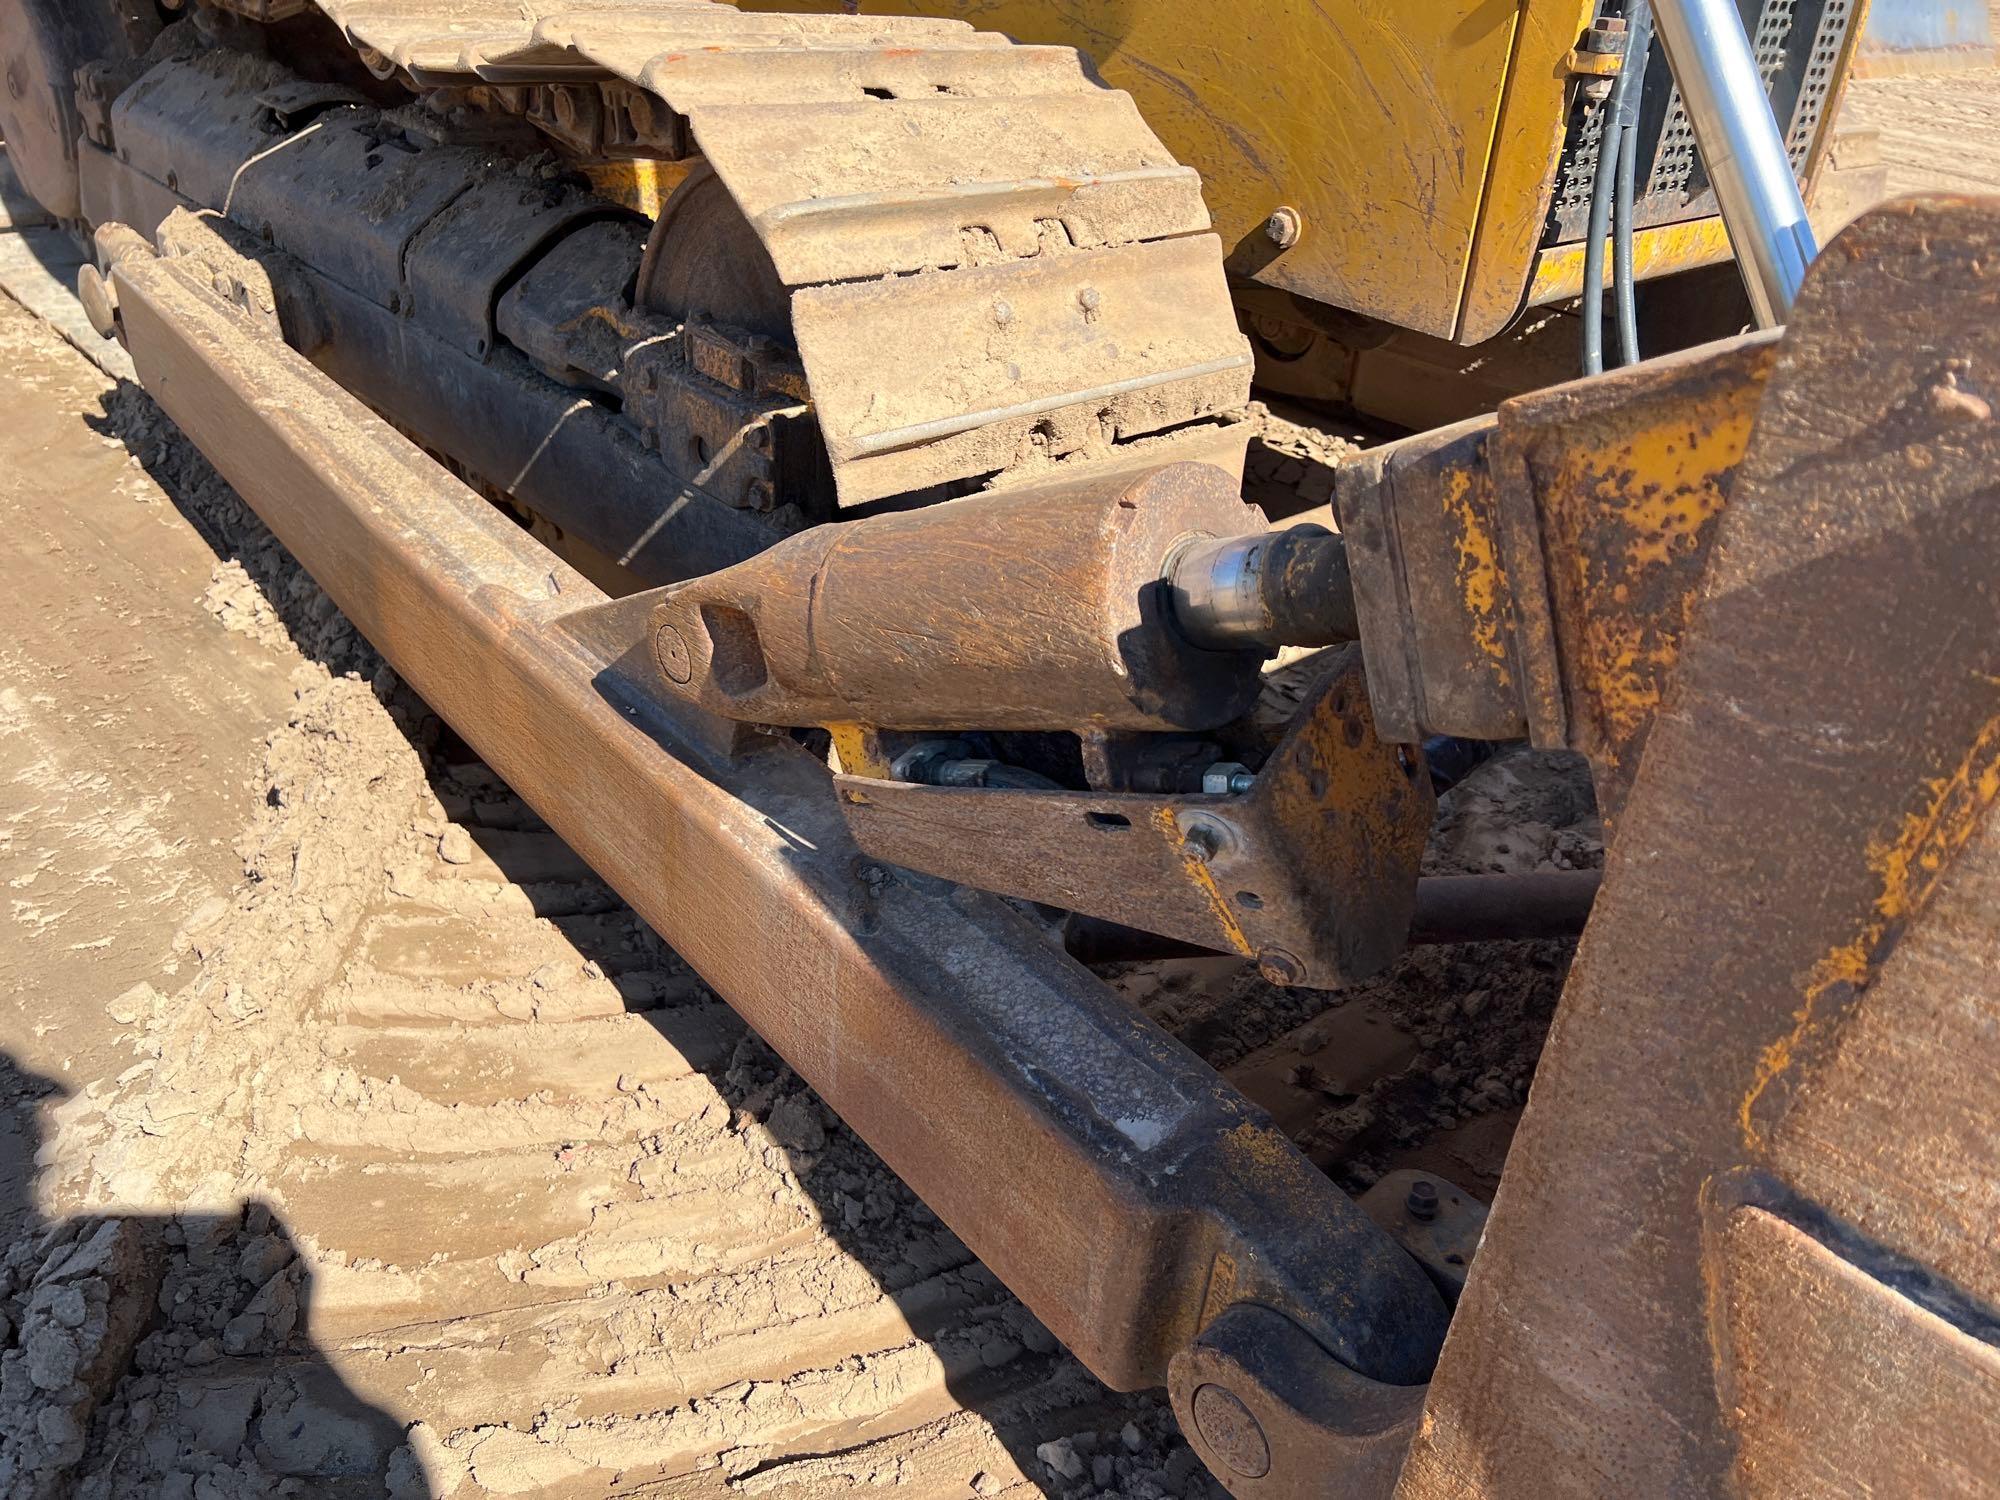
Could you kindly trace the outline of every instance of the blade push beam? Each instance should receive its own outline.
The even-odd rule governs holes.
[[[1248,1303],[1297,1332],[1299,1347],[1358,1390],[1416,1386],[1428,1376],[1445,1329],[1446,1309],[1422,1270],[1237,1092],[1065,956],[1046,935],[994,898],[869,864],[849,838],[827,769],[789,739],[747,737],[664,692],[649,643],[646,597],[613,602],[189,272],[115,226],[102,236],[120,325],[146,387],[415,689],[806,1078],[1105,1382],[1126,1389],[1165,1383],[1170,1362],[1231,1307]],[[1230,1399],[1275,1431],[1284,1419],[1283,1397],[1245,1378]],[[1288,1458],[1317,1483],[1330,1458]]]

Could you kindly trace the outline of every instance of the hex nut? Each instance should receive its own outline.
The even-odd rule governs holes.
[[[1238,794],[1247,790],[1252,780],[1252,776],[1247,766],[1239,762],[1223,761],[1213,763],[1203,771],[1201,789],[1204,794],[1215,795]]]

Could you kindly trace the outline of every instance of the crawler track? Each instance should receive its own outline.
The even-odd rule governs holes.
[[[743,13],[709,0],[518,5],[491,0],[323,0],[321,8],[380,71],[391,66],[419,88],[625,81],[685,124],[685,137],[727,187],[790,293],[793,330],[844,505],[1064,459],[1200,457],[1240,471],[1247,429],[1230,419],[1248,399],[1251,355],[1237,327],[1196,172],[1174,162],[1125,93],[1105,88],[1074,49],[1018,45],[955,21]]]
[[[109,396],[112,432],[223,557],[205,591],[207,611],[293,676],[298,702],[265,751],[251,826],[215,830],[241,852],[249,883],[186,914],[170,984],[110,1008],[131,1023],[139,1055],[65,1110],[50,1153],[51,1213],[118,1216],[150,1233],[177,1214],[161,1277],[178,1315],[153,1327],[97,1394],[92,1443],[72,1468],[145,1492],[201,1464],[229,1468],[252,1495],[288,1471],[324,1493],[381,1494],[379,1474],[409,1481],[396,1494],[844,1494],[868,1486],[919,1494],[1037,1493],[1200,1496],[1209,1485],[1157,1399],[1110,1397],[741,1026],[485,767],[446,744],[321,593],[141,394]],[[1131,991],[1221,1064],[1285,1035],[1313,1012],[1255,985],[1207,1013],[1172,972],[1163,988],[1141,969]],[[264,1293],[235,1268],[272,1235],[299,1258],[284,1275],[302,1310],[228,1332]],[[1268,1047],[1243,1063],[1309,1117],[1327,1090],[1374,1089],[1375,1077],[1266,1066]],[[1433,1104],[1384,1099],[1398,1116]]]

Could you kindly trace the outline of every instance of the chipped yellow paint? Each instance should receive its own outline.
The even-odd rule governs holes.
[[[1228,902],[1221,892],[1207,863],[1198,852],[1189,849],[1172,806],[1162,806],[1152,813],[1155,824],[1179,855],[1188,878],[1201,892],[1228,941],[1236,951],[1246,956],[1254,956],[1255,951],[1243,931]]]
[[[1496,541],[1486,514],[1474,502],[1475,474],[1464,468],[1451,471],[1443,504],[1453,523],[1458,585],[1471,619],[1471,635],[1474,646],[1495,664],[1495,680],[1502,688],[1512,684],[1511,662],[1502,617],[1502,575]]]
[[[1625,617],[1594,618],[1587,629],[1592,642],[1588,681],[1605,735],[1615,745],[1622,745],[1628,736],[1650,723],[1662,699],[1664,682],[1678,656],[1678,638],[1668,642]]]
[[[878,735],[872,727],[853,723],[836,723],[827,726],[839,770],[843,773],[887,780],[890,776],[890,767],[887,759],[880,752]]]
[[[1754,1116],[1757,1102],[1771,1084],[1791,1067],[1807,1034],[1818,1021],[1821,1002],[1838,987],[1863,988],[1891,953],[1894,935],[1927,904],[1955,856],[1976,831],[2000,792],[2000,716],[1987,721],[1952,774],[1925,783],[1923,806],[1905,816],[1892,834],[1870,843],[1866,857],[1880,885],[1871,913],[1852,938],[1829,951],[1808,973],[1792,1030],[1765,1048],[1739,1109],[1739,1124],[1746,1146],[1756,1148],[1760,1143]]]
[[[597,193],[623,206],[656,219],[667,198],[689,171],[691,162],[609,161],[584,164],[584,173]]]
[[[1634,570],[1670,562],[1680,548],[1688,546],[1724,505],[1723,484],[1746,452],[1755,416],[1755,403],[1736,390],[1723,395],[1695,401],[1672,415],[1668,422],[1643,431],[1607,461],[1606,469],[1630,469],[1640,480],[1621,516],[1632,534],[1626,565]]]
[[[1281,1132],[1270,1126],[1244,1122],[1232,1128],[1223,1140],[1225,1148],[1236,1162],[1251,1170],[1261,1169],[1288,1172],[1295,1157],[1295,1148]]]
[[[1705,218],[1684,223],[1641,230],[1634,234],[1634,275],[1640,279],[1727,261],[1732,254],[1726,230],[1720,218]],[[1528,305],[1542,306],[1578,297],[1583,291],[1584,248],[1579,244],[1544,251],[1537,257],[1528,292]],[[1609,287],[1611,271],[1607,257],[1606,283]]]
[[[1238,1272],[1234,1258],[1225,1252],[1217,1252],[1213,1262],[1197,1329],[1205,1328],[1225,1311],[1233,1300]]]
[[[1562,509],[1551,555],[1565,560],[1575,599],[1581,638],[1575,671],[1587,707],[1610,752],[1619,756],[1645,734],[1678,660],[1708,535],[1726,502],[1727,487],[1750,442],[1762,383],[1733,381],[1706,391],[1673,391],[1635,425],[1628,410],[1617,414],[1601,438],[1589,426],[1565,439],[1558,464],[1543,489]],[[1689,570],[1683,584],[1669,585],[1667,575],[1676,568]]]

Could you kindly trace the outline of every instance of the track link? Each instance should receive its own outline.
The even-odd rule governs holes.
[[[685,135],[726,185],[790,293],[795,336],[843,505],[1067,461],[1203,459],[1241,473],[1252,358],[1235,318],[1196,171],[1176,163],[1123,92],[1105,88],[1072,48],[1022,46],[955,21],[865,17],[745,14],[710,0],[516,6],[499,0],[323,0],[321,7],[378,71],[393,68],[419,88],[624,81],[685,122]]]

